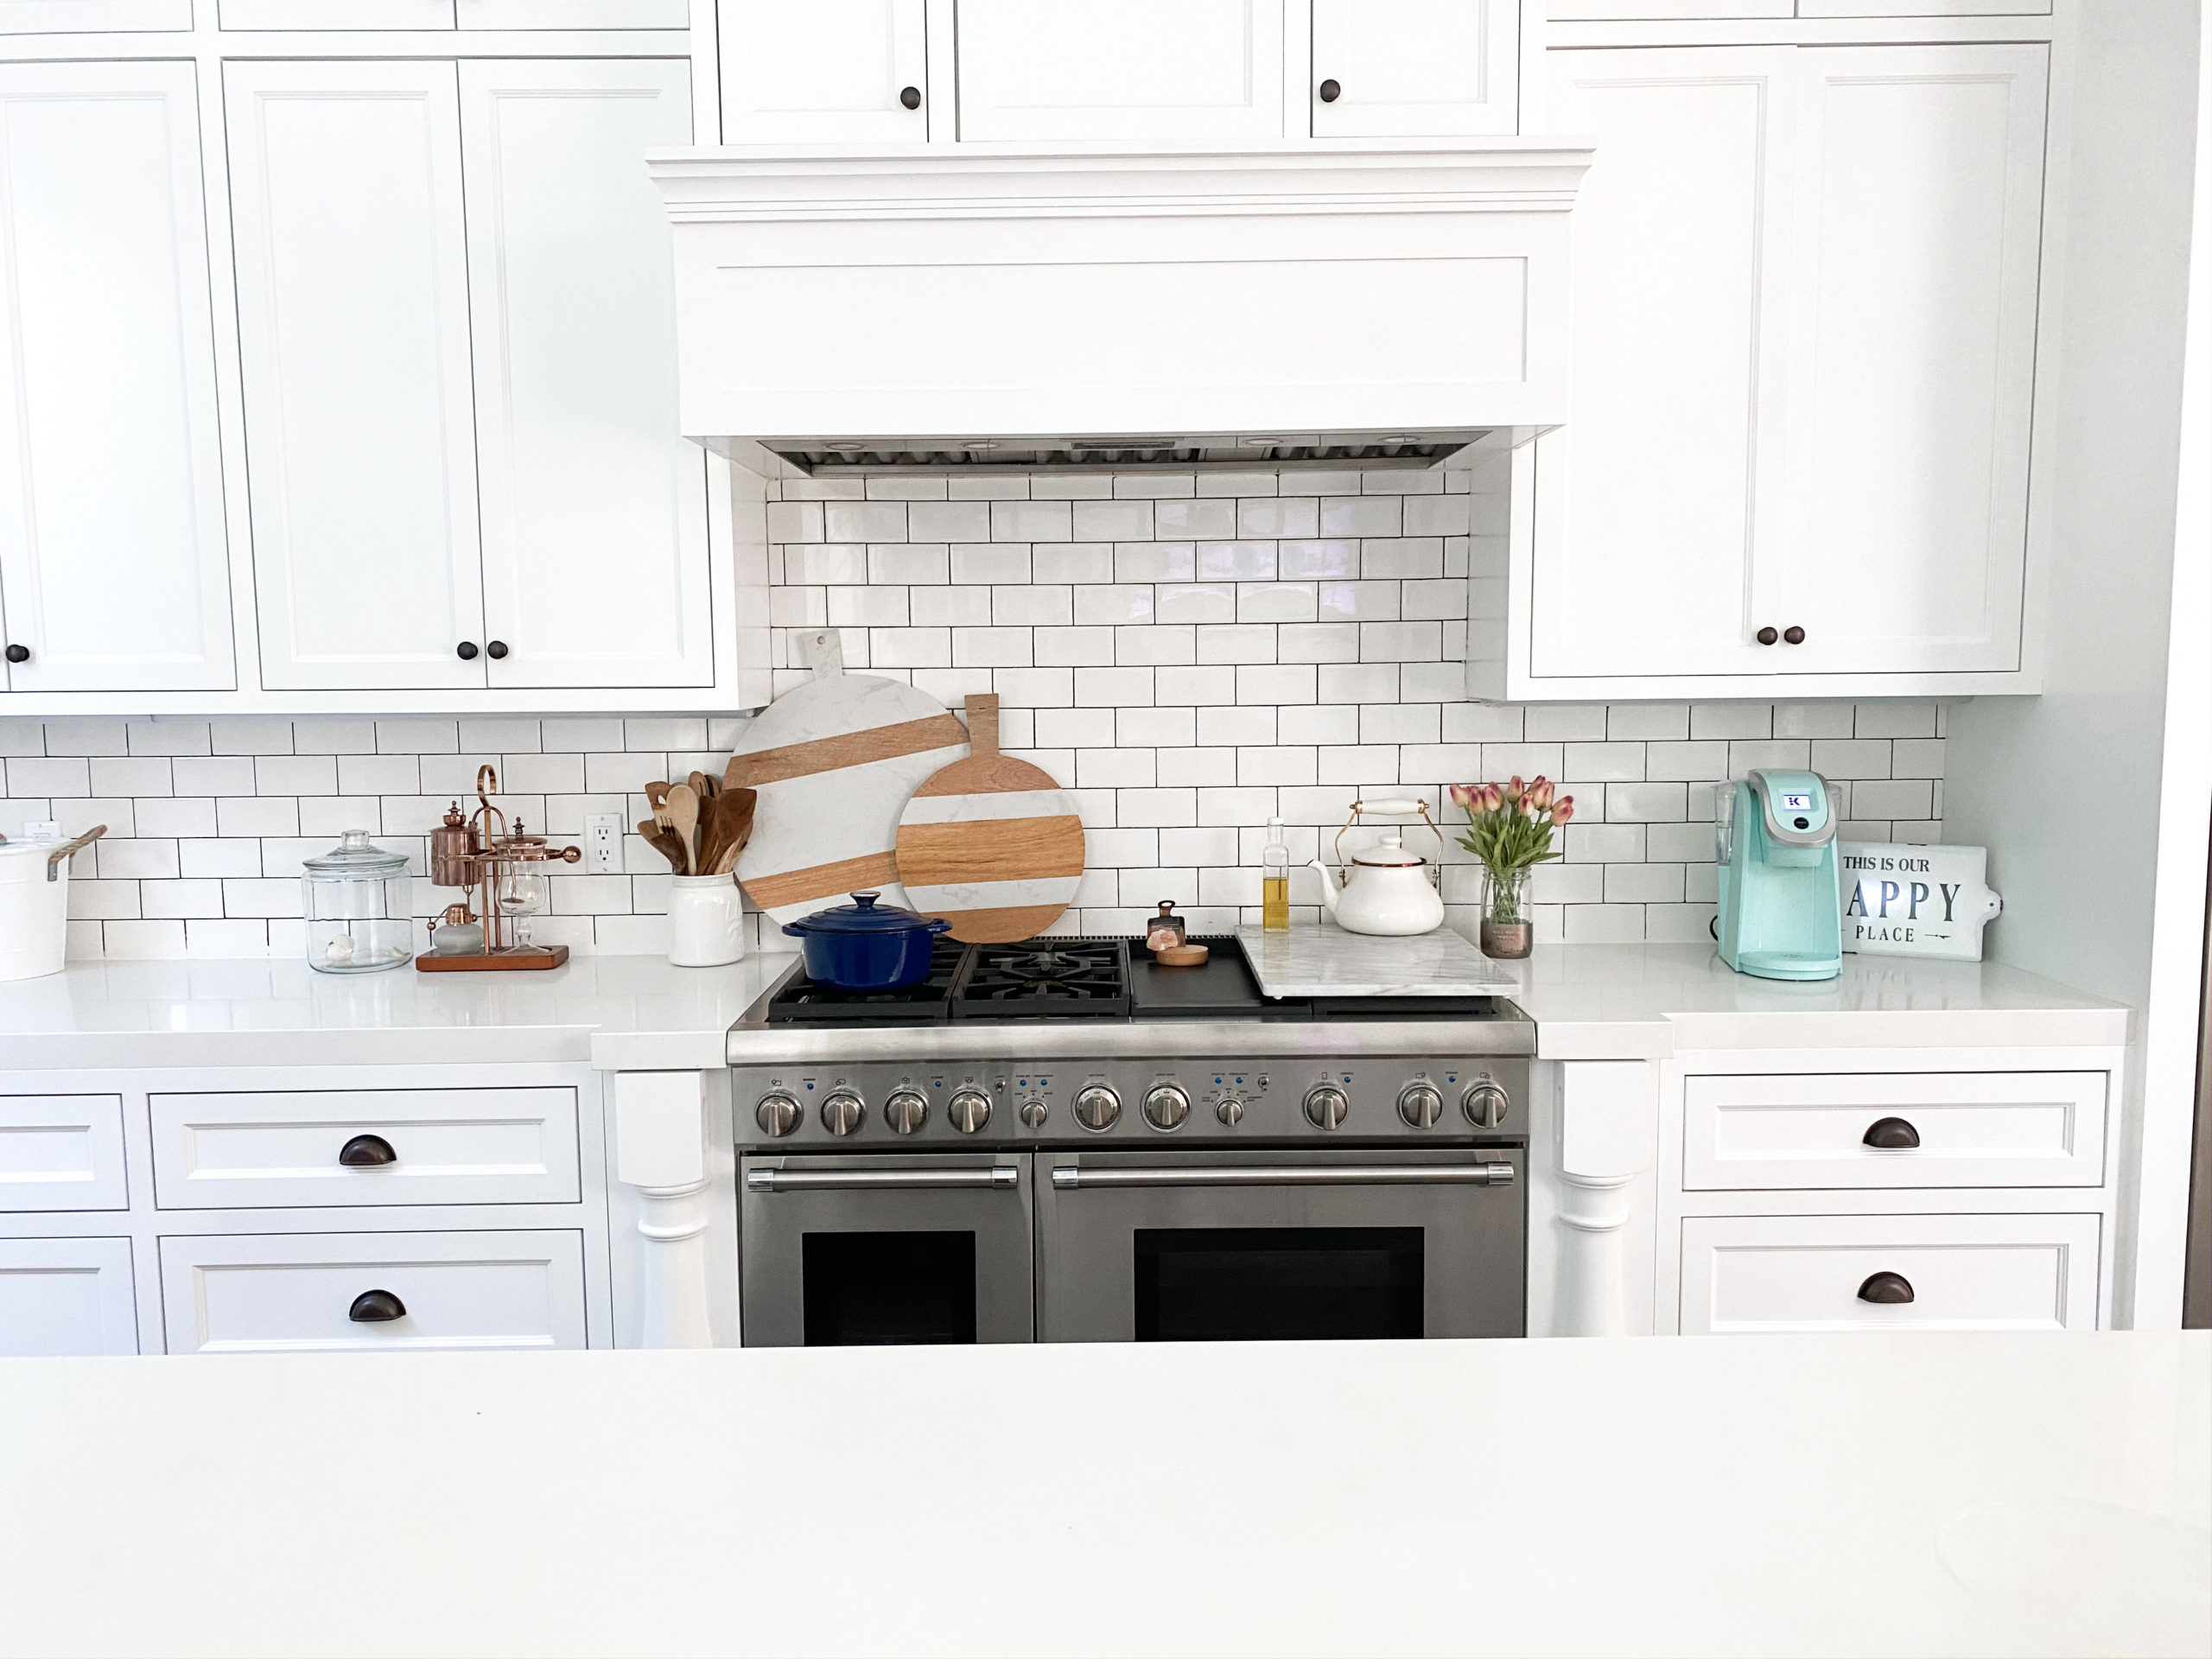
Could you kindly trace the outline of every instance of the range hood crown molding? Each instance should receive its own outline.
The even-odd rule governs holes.
[[[1271,445],[1291,464],[1466,465],[1471,453],[1521,442],[1566,419],[1569,211],[1593,150],[1573,140],[1507,140],[1137,149],[1096,145],[724,148],[653,151],[647,159],[673,221],[677,266],[681,420],[686,434],[760,473],[785,476],[824,467],[1039,467],[1266,463]]]

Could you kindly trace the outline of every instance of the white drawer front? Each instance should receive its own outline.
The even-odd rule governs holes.
[[[120,1210],[127,1207],[120,1096],[112,1095],[0,1096],[0,1211]]]
[[[150,1099],[157,1204],[168,1209],[576,1202],[580,1198],[575,1091],[557,1087],[154,1095]],[[391,1162],[343,1163],[350,1144],[355,1158],[391,1156]]]
[[[2096,1215],[2060,1215],[1687,1217],[1682,1224],[1681,1328],[1684,1334],[1899,1329],[2095,1329],[2101,1220]],[[1884,1274],[1901,1277],[1912,1294],[1910,1302],[1866,1300],[1871,1281]]]
[[[2107,1074],[2100,1071],[1984,1073],[1890,1073],[1691,1077],[1686,1080],[1683,1186],[1690,1190],[1807,1189],[2098,1185],[2102,1179]],[[1882,1147],[1866,1144],[1869,1134],[1918,1145]]]
[[[580,1232],[549,1231],[172,1236],[161,1240],[161,1267],[168,1350],[173,1353],[278,1351],[582,1348],[585,1344],[582,1236]],[[393,1313],[397,1316],[368,1319],[357,1314]]]
[[[138,1353],[130,1240],[124,1238],[0,1239],[0,1358]]]

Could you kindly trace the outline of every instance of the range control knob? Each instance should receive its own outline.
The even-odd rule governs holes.
[[[761,1131],[772,1137],[779,1138],[791,1135],[798,1126],[803,1114],[798,1102],[791,1096],[780,1093],[771,1093],[762,1097],[756,1105],[754,1116]]]
[[[1165,1084],[1154,1087],[1144,1097],[1141,1109],[1147,1122],[1156,1130],[1171,1131],[1179,1127],[1189,1115],[1191,1103],[1188,1095],[1177,1084]]]
[[[991,1103],[988,1096],[978,1090],[968,1089],[956,1091],[948,1104],[948,1116],[954,1128],[963,1134],[974,1135],[986,1127],[991,1114]]]
[[[1504,1122],[1509,1111],[1509,1097],[1504,1089],[1494,1081],[1484,1080],[1472,1084],[1465,1093],[1462,1103],[1464,1116],[1477,1128],[1497,1128]]]
[[[1313,1090],[1305,1096],[1304,1109],[1307,1120],[1318,1128],[1334,1130],[1342,1125],[1348,1113],[1349,1104],[1346,1096],[1338,1088],[1324,1085]]]
[[[1106,1085],[1091,1085],[1079,1091],[1073,1101],[1073,1110],[1078,1122],[1088,1130],[1103,1132],[1112,1128],[1121,1116],[1121,1103],[1116,1092]]]
[[[1245,1112],[1245,1103],[1241,1097],[1226,1094],[1217,1102],[1215,1110],[1217,1119],[1225,1127],[1235,1128],[1240,1122]]]
[[[902,1135],[910,1135],[918,1131],[926,1121],[928,1108],[926,1098],[918,1092],[910,1090],[901,1090],[892,1094],[884,1103],[885,1120],[893,1132]]]
[[[1049,1109],[1046,1102],[1040,1098],[1033,1098],[1022,1103],[1018,1112],[1020,1122],[1027,1127],[1033,1129],[1041,1128],[1048,1119]]]
[[[1398,1096],[1397,1108],[1400,1116],[1409,1127],[1423,1130],[1432,1128],[1440,1121],[1444,1110],[1444,1101],[1440,1092],[1428,1084],[1417,1082],[1408,1085]]]
[[[841,1137],[849,1135],[860,1128],[865,1117],[865,1104],[858,1096],[849,1092],[841,1090],[830,1095],[821,1103],[820,1116],[823,1126],[831,1135]]]

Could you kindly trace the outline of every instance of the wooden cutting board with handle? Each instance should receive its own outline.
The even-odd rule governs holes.
[[[972,944],[1027,940],[1058,920],[1075,895],[1085,867],[1084,831],[1073,806],[1049,774],[1034,766],[998,752],[999,699],[989,694],[966,698],[970,756],[938,770],[918,786],[899,817],[896,842],[899,877],[911,908],[951,921],[951,937]]]
[[[967,739],[959,721],[934,696],[880,676],[843,673],[832,632],[809,639],[817,677],[779,697],[752,721],[724,772],[725,789],[757,791],[752,834],[735,863],[739,881],[756,905],[780,925],[844,901],[854,891],[875,890],[892,906],[910,903],[899,886],[895,849],[899,815],[916,786],[964,753]]]

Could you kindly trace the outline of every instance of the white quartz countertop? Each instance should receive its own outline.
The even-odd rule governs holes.
[[[0,1650],[13,1654],[2204,1654],[2212,1633],[2212,1345],[2206,1332],[1911,1334],[1656,1340],[1064,1346],[8,1361],[0,1375]]]
[[[1352,933],[1325,921],[1277,931],[1242,925],[1235,932],[1264,995],[1272,997],[1466,997],[1510,993],[1518,982],[1511,964],[1492,961],[1461,936],[1446,926],[1410,938]]]
[[[2126,1040],[2128,1008],[2003,964],[1845,954],[1840,976],[1828,982],[1777,982],[1737,974],[1722,963],[1709,944],[1541,945],[1518,968],[1517,988],[1506,993],[1536,1022],[1540,1058],[1661,1059],[1692,1049],[2116,1046]]]
[[[73,963],[59,975],[0,984],[0,1070],[109,1065],[424,1064],[572,1061],[677,1068],[723,1065],[726,1030],[795,959],[783,952],[715,969],[677,969],[658,956],[580,956],[547,971],[423,974],[410,968],[346,976],[315,972],[301,961],[219,960]]]

